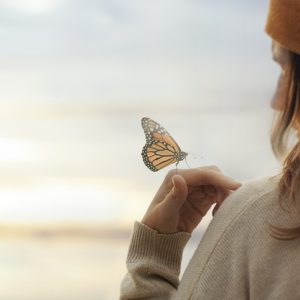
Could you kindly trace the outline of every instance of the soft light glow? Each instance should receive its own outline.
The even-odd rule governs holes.
[[[0,162],[5,162],[24,161],[28,161],[37,160],[39,157],[39,152],[36,146],[33,142],[26,140],[20,139],[4,138],[0,138]]]
[[[48,179],[30,187],[20,188],[4,187],[0,189],[0,219],[7,221],[27,221],[31,222],[42,221],[61,221],[65,220],[74,221],[80,221],[84,220],[95,221],[108,225],[123,224],[127,225],[132,223],[132,216],[141,217],[146,208],[145,200],[152,198],[147,191],[140,190],[126,182],[98,180],[100,181],[92,181],[82,178],[75,180],[55,179]]]
[[[54,9],[61,0],[4,0],[4,3],[8,6],[12,8],[25,13],[34,14],[46,13]]]

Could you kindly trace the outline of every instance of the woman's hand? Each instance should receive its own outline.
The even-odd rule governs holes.
[[[160,233],[175,233],[181,231],[191,233],[206,214],[213,204],[216,204],[213,211],[213,215],[231,191],[239,188],[241,184],[222,174],[217,167],[211,166],[191,169],[177,170],[173,170],[168,173],[150,205],[141,222]]]

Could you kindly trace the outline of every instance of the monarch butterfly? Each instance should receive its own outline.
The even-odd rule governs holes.
[[[143,148],[142,155],[144,163],[150,170],[155,172],[167,166],[176,162],[176,167],[180,161],[185,159],[188,153],[182,151],[176,142],[168,132],[159,124],[153,120],[149,118],[143,117],[141,121],[142,127],[145,133],[146,143]]]

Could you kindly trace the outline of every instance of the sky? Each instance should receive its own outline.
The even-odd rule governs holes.
[[[251,89],[252,94],[258,96],[269,88],[269,73],[272,66],[265,61],[271,56],[267,51],[261,53],[256,49],[265,49],[269,47],[270,42],[263,32],[266,8],[266,1],[230,1],[225,3],[218,1],[213,4],[207,1],[132,1],[94,1],[38,0],[10,1],[0,1],[0,37],[4,42],[0,50],[1,64],[2,98],[14,102],[35,102],[43,105],[47,102],[52,104],[73,103],[107,106],[118,108],[144,106],[146,102],[162,106],[163,101],[166,107],[171,100],[179,109],[188,103],[192,105],[207,106],[207,100],[198,101],[201,95],[211,95],[209,106],[221,93],[230,98],[236,92],[246,94]],[[235,86],[235,78],[242,76],[244,80],[240,82],[238,92]],[[256,92],[248,85],[249,80],[260,87]],[[256,68],[261,63],[265,63],[265,68]]]
[[[39,222],[74,221],[124,225],[141,216],[166,172],[152,174],[143,165],[140,154],[144,139],[139,120],[144,116],[153,117],[174,134],[184,150],[200,154],[195,161],[190,161],[191,165],[217,164],[230,175],[242,180],[275,172],[279,166],[271,153],[268,137],[272,117],[269,104],[280,69],[272,62],[270,50],[271,41],[263,31],[268,1],[205,1],[161,0],[143,1],[125,0],[95,1],[73,0],[1,0],[0,5],[0,83],[0,220],[18,222]]]

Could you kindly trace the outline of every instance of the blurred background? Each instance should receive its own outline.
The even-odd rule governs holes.
[[[175,138],[183,150],[189,152],[188,163],[193,167],[210,164],[218,165],[223,172],[240,181],[277,173],[279,168],[269,145],[269,131],[272,121],[272,113],[269,104],[280,69],[271,60],[270,40],[263,31],[267,8],[267,0],[215,0],[154,0],[150,1],[118,0],[0,0],[0,282],[0,300],[75,300],[118,299],[120,280],[125,274],[125,259],[133,222],[140,219],[169,168],[154,174],[144,166],[140,153],[144,143],[144,135],[140,123],[142,116],[148,116],[162,124]],[[183,271],[210,220],[210,213],[200,225],[184,253]],[[187,168],[182,161],[179,167]]]

